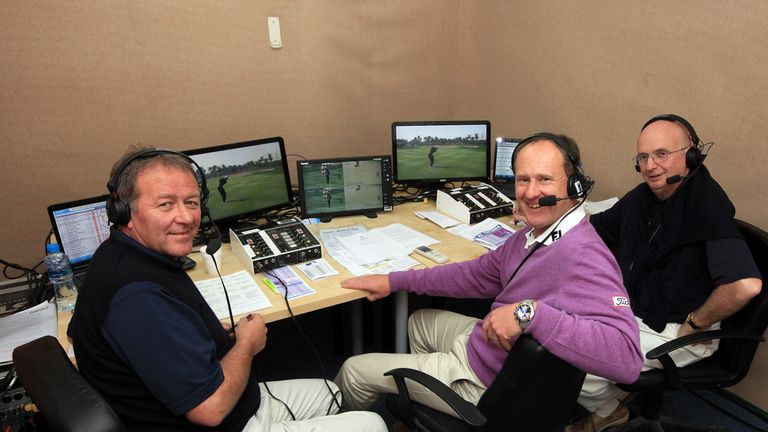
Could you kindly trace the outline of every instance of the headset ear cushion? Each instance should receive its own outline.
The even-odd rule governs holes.
[[[567,190],[568,196],[573,197],[581,197],[584,195],[586,182],[583,181],[583,177],[577,174],[574,174],[569,177],[568,181]]]
[[[118,226],[122,226],[127,225],[131,217],[131,213],[130,206],[119,198],[110,198],[107,205],[107,215],[109,220],[114,224]]]
[[[686,151],[686,166],[690,169],[694,169],[698,167],[702,163],[704,158],[702,152],[698,146],[694,145]]]
[[[634,168],[636,171],[637,172],[641,172],[641,169],[639,165],[637,163],[636,165],[635,163]]]

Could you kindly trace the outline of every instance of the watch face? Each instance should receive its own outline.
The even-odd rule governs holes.
[[[516,309],[516,313],[518,321],[523,322],[529,322],[532,317],[532,312],[533,310],[531,305],[527,303],[520,303]]]

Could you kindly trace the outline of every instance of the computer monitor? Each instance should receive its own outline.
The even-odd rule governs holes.
[[[297,161],[297,169],[299,181],[299,191],[303,218],[317,217],[326,222],[337,216],[364,214],[375,218],[378,211],[392,211],[393,205],[391,166],[391,156],[368,156],[327,159],[303,160]]]
[[[501,183],[514,183],[514,169],[512,166],[512,156],[516,147],[522,140],[518,138],[511,138],[497,137],[495,141],[494,174],[493,181]]]
[[[490,122],[485,120],[474,121],[408,121],[392,123],[392,143],[394,178],[394,183],[423,188],[442,188],[446,183],[459,181],[486,180],[490,179]]]
[[[226,229],[245,219],[262,217],[269,211],[290,206],[292,202],[290,176],[288,168],[283,137],[274,137],[183,151],[197,163],[204,172],[209,193],[207,204],[211,217],[220,229]]]
[[[55,204],[48,206],[48,213],[54,232],[62,250],[68,257],[74,271],[88,265],[99,245],[110,236],[110,227],[106,211],[107,195],[98,196]]]

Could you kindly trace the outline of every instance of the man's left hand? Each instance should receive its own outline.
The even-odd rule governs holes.
[[[522,331],[515,317],[515,309],[518,304],[511,304],[495,309],[488,314],[483,321],[483,328],[485,340],[506,351],[511,349],[510,338],[521,335]]]

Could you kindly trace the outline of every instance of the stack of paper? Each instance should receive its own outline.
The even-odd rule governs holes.
[[[514,232],[498,223],[491,229],[484,231],[474,237],[474,241],[489,249],[494,250],[503,244]]]
[[[319,233],[326,252],[351,272],[356,275],[375,274],[386,274],[393,271],[405,270],[420,263],[409,256],[413,249],[422,245],[426,246],[437,243],[438,241],[400,223],[396,223],[387,226],[369,230],[362,225],[323,230]]]
[[[472,226],[464,224],[448,229],[449,232],[460,236],[477,243],[491,250],[495,250],[505,242],[515,231],[507,225],[492,218],[488,218]]]
[[[270,302],[247,271],[243,270],[223,277],[233,314],[238,315],[272,307]],[[198,289],[215,314],[218,319],[226,319],[229,315],[227,302],[221,280],[218,277],[194,282]]]
[[[314,289],[309,286],[288,266],[266,271],[264,281],[267,286],[276,293],[284,297],[286,296],[286,288],[288,293],[286,298],[291,299],[315,293]]]
[[[43,302],[31,308],[0,318],[0,359],[0,364],[12,363],[12,349],[43,336],[49,335],[57,338],[57,313],[55,303]]]

